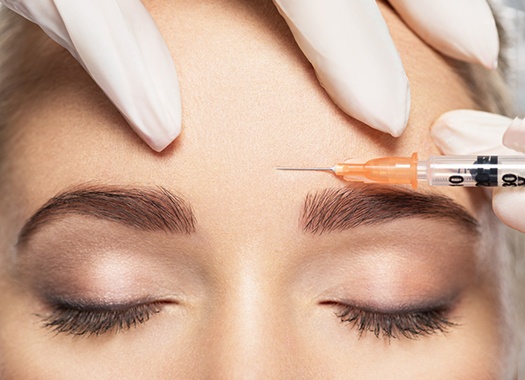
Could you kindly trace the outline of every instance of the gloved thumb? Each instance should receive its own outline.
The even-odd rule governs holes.
[[[525,159],[525,154],[516,152],[515,147],[525,151],[525,122],[521,119],[512,119],[499,115],[485,112],[469,110],[458,110],[445,113],[435,122],[432,128],[432,138],[444,155],[504,155],[521,156]],[[525,171],[516,178],[515,185],[493,189],[492,198],[493,210],[500,220],[509,226],[525,233],[525,215],[520,211],[525,209]],[[510,149],[502,144],[504,143],[514,149]]]

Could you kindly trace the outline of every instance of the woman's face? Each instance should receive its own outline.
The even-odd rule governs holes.
[[[73,60],[65,59],[49,73],[49,84],[11,125],[16,136],[6,149],[8,161],[1,197],[0,363],[5,377],[22,378],[280,378],[497,378],[502,342],[497,329],[501,319],[492,272],[477,260],[481,237],[473,224],[484,201],[479,192],[456,188],[411,190],[345,183],[329,174],[275,171],[275,166],[327,166],[343,159],[419,153],[422,158],[437,152],[429,140],[429,124],[444,111],[474,106],[462,84],[442,57],[421,42],[385,4],[380,4],[410,79],[413,100],[409,126],[402,138],[394,139],[343,115],[328,99],[274,8],[262,1],[219,0],[212,2],[146,2],[172,50],[178,70],[183,98],[183,134],[163,154],[156,154],[143,144]]]

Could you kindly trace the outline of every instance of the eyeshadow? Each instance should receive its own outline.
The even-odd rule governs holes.
[[[42,230],[23,246],[19,247],[13,266],[13,274],[22,285],[42,301],[48,301],[60,296],[64,299],[92,301],[103,303],[123,303],[147,297],[187,299],[203,293],[205,278],[198,262],[200,247],[194,235],[167,234],[163,231],[153,232],[140,232],[126,226],[91,218],[84,220],[78,216],[72,216]]]
[[[360,226],[349,231],[310,236],[306,238],[297,255],[297,270],[290,276],[296,278],[297,286],[303,294],[310,294],[320,302],[338,300],[372,309],[382,311],[425,308],[432,306],[449,305],[464,291],[478,280],[476,261],[477,238],[467,242],[456,234],[457,230],[453,225],[444,221],[414,218],[394,221],[377,226]]]

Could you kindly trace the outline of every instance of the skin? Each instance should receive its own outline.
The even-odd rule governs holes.
[[[482,379],[497,378],[503,344],[497,327],[501,318],[490,269],[476,263],[480,242],[464,238],[457,226],[446,221],[410,218],[319,235],[304,233],[298,224],[305,195],[316,190],[354,186],[328,174],[275,171],[275,166],[327,166],[346,158],[420,154],[422,158],[437,152],[430,140],[428,127],[439,114],[455,108],[475,108],[465,89],[444,58],[420,41],[384,3],[380,5],[410,79],[413,101],[409,127],[403,136],[395,140],[346,116],[329,100],[274,8],[261,1],[218,0],[213,2],[175,1],[145,1],[175,56],[183,98],[183,134],[161,154],[154,153],[133,134],[122,118],[72,59],[58,60],[38,98],[24,104],[24,113],[10,123],[15,135],[5,149],[9,164],[2,186],[0,232],[1,268],[0,307],[0,364],[5,378],[275,378],[429,378]],[[164,187],[185,199],[196,213],[196,232],[191,235],[141,231],[112,222],[74,215],[56,220],[41,228],[24,248],[16,245],[17,236],[25,221],[55,194],[84,183],[130,187]],[[143,298],[172,301],[147,322],[129,330],[88,337],[54,333],[43,327],[41,315],[49,314],[46,297],[51,295],[114,302]],[[450,320],[459,324],[448,332],[412,339],[387,339],[358,331],[335,315],[342,311],[341,300],[382,308],[443,299],[452,304]],[[476,217],[487,200],[476,190],[421,188],[422,192],[439,192],[450,197]]]

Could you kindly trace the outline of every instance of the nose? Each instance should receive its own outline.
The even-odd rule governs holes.
[[[223,292],[212,312],[209,327],[210,331],[206,358],[208,356],[207,370],[209,378],[220,379],[276,379],[281,378],[291,371],[291,361],[289,355],[289,346],[293,340],[289,332],[293,330],[286,320],[285,306],[281,306],[279,294],[267,285],[272,282],[261,278],[262,274],[256,271],[245,270],[242,274],[238,274],[227,285],[228,290]]]

